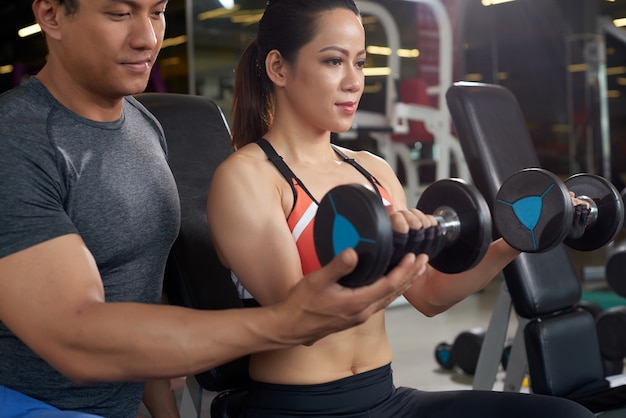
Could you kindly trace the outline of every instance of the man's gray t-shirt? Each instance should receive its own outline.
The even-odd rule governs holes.
[[[79,234],[94,257],[100,272],[107,302],[128,302],[159,303],[166,258],[179,229],[180,207],[175,182],[167,164],[165,139],[160,124],[135,100],[129,97],[124,101],[123,116],[117,121],[109,123],[96,122],[80,117],[57,102],[34,76],[27,83],[0,96],[0,258],[56,237],[68,234]],[[141,383],[108,383],[80,386],[73,383],[57,372],[27,347],[0,322],[0,384],[65,410],[78,410],[108,417],[136,417],[143,390]]]

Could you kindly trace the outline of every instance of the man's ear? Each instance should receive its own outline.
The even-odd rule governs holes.
[[[34,0],[32,6],[32,10],[36,20],[47,37],[58,40],[61,37],[59,19],[60,14],[65,13],[65,9],[57,2],[53,0]]]
[[[277,86],[282,86],[284,85],[288,75],[289,66],[282,56],[278,50],[271,50],[267,55],[265,61],[265,68],[269,79]]]

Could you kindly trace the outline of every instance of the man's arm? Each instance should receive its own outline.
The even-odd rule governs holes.
[[[426,257],[407,255],[401,264],[385,278],[367,287],[356,289],[343,288],[335,282],[354,268],[358,258],[353,250],[346,250],[324,268],[307,276],[294,287],[285,302],[262,308],[212,311],[192,310],[183,307],[129,303],[105,303],[104,293],[96,264],[82,240],[76,235],[66,235],[42,243],[0,259],[0,320],[32,349],[59,371],[76,382],[145,380],[194,374],[255,351],[264,351],[313,342],[331,333],[362,323],[405,291],[424,269]]]

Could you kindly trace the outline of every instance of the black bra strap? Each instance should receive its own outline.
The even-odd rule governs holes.
[[[269,161],[273,163],[288,183],[292,191],[294,199],[294,208],[297,198],[297,192],[294,185],[293,180],[297,182],[307,195],[311,198],[313,202],[318,203],[306,187],[284,161],[282,157],[276,151],[270,143],[266,139],[262,138],[257,141],[257,143],[267,155]]]
[[[354,159],[349,157],[344,153],[335,145],[331,144],[335,152],[346,162],[351,165],[356,169],[367,179],[368,179],[374,188],[375,192],[382,198],[382,197],[378,188],[377,185],[381,185],[380,184],[377,179],[363,167]]]
[[[267,156],[268,158],[276,167],[290,184],[292,184],[292,179],[297,179],[295,174],[287,165],[282,158],[276,151],[273,147],[264,137],[255,142],[260,146]]]

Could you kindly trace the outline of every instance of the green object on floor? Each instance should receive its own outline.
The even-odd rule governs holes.
[[[626,306],[626,298],[623,297],[610,290],[594,290],[590,291],[583,291],[581,299],[587,301],[596,302],[603,310],[617,306]]]

